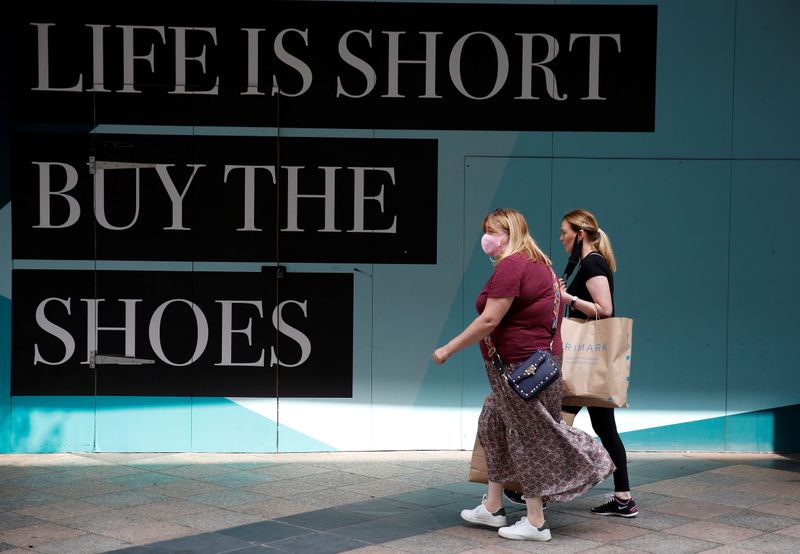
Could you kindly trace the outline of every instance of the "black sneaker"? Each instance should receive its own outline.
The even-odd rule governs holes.
[[[523,493],[519,492],[509,489],[504,489],[503,493],[506,499],[512,503],[520,505],[524,505],[526,504]]]
[[[526,505],[524,494],[510,489],[504,489],[503,493],[506,499],[510,502],[514,504],[522,505]],[[547,510],[547,502],[543,500],[543,510]]]
[[[632,498],[624,501],[618,498],[614,495],[609,495],[609,501],[597,507],[591,508],[591,512],[595,514],[607,516],[617,516],[629,518],[636,517],[638,514],[638,509],[635,502]]]

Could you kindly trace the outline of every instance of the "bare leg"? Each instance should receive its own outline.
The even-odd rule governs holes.
[[[500,509],[503,505],[503,500],[502,496],[503,492],[503,484],[489,481],[488,486],[487,497],[484,505],[486,509],[493,513]]]
[[[525,499],[527,510],[527,518],[529,523],[537,528],[542,526],[545,521],[543,511],[542,497],[537,496],[529,498],[526,495]]]

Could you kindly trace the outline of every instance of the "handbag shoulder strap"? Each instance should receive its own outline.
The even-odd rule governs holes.
[[[551,267],[549,268],[553,283],[554,294],[553,307],[553,321],[551,327],[551,335],[550,350],[552,351],[553,344],[557,330],[558,320],[560,307],[561,295],[560,287],[556,276]]]

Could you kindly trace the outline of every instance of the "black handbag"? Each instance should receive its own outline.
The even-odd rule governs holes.
[[[554,292],[553,311],[554,317],[551,329],[551,341],[549,350],[538,349],[526,360],[506,375],[506,380],[522,399],[529,400],[536,397],[538,393],[559,378],[560,369],[552,353],[552,347],[557,328],[560,303],[560,288],[555,275],[552,271]],[[487,346],[487,353],[495,370],[503,372],[503,364],[498,352],[492,343],[489,335],[484,340]]]
[[[526,400],[534,397],[542,390],[558,378],[560,374],[560,370],[550,351],[544,350],[537,350],[533,355],[507,375],[507,381],[518,394]]]

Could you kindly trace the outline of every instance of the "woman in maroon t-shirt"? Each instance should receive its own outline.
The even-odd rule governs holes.
[[[472,344],[480,342],[492,393],[487,396],[479,419],[478,434],[486,455],[489,480],[487,494],[476,508],[462,511],[461,516],[468,522],[497,528],[500,535],[509,539],[547,541],[552,537],[543,516],[542,498],[565,502],[582,494],[612,473],[614,466],[605,449],[587,434],[564,424],[561,420],[562,383],[560,378],[530,400],[523,400],[506,382],[505,375],[538,349],[551,349],[560,364],[562,348],[560,333],[560,291],[550,261],[533,240],[523,215],[514,209],[498,209],[486,216],[483,222],[484,235],[481,242],[484,251],[492,259],[495,269],[475,302],[479,314],[464,331],[433,353],[434,362],[441,365],[453,354]],[[522,487],[528,513],[514,525],[508,527],[503,504],[503,483],[518,482]],[[489,335],[503,362],[501,370],[495,370],[482,340]],[[556,335],[552,334],[554,312],[556,319]]]

